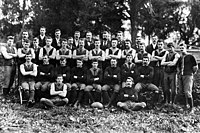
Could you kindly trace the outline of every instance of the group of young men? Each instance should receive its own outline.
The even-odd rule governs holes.
[[[136,44],[132,44],[130,40],[124,40],[123,34],[122,30],[118,32],[116,38],[109,38],[109,32],[104,31],[101,40],[99,36],[94,38],[91,32],[87,32],[85,38],[80,38],[80,32],[75,30],[74,37],[61,38],[61,29],[55,29],[55,38],[46,35],[46,27],[41,27],[39,36],[34,38],[32,43],[29,39],[29,35],[27,31],[22,32],[22,40],[18,41],[14,47],[14,37],[8,36],[6,46],[1,48],[1,60],[5,68],[5,84],[3,89],[4,95],[8,94],[13,83],[17,67],[19,70],[19,85],[21,85],[24,90],[24,94],[27,99],[30,106],[39,101],[45,105],[45,107],[53,107],[57,105],[63,105],[68,104],[77,107],[97,102],[102,103],[106,108],[115,105],[128,111],[139,110],[145,107],[146,103],[139,101],[140,92],[147,90],[153,91],[153,102],[158,104],[159,95],[163,92],[164,98],[162,102],[164,104],[168,103],[175,104],[175,101],[177,93],[177,79],[179,79],[179,91],[184,92],[187,106],[189,105],[191,111],[193,111],[193,101],[192,96],[193,74],[198,70],[198,65],[194,56],[187,53],[185,44],[179,44],[180,54],[176,52],[173,43],[167,44],[167,49],[164,49],[164,41],[161,39],[158,40],[157,36],[152,36],[152,44],[146,46],[139,36],[136,40]]]

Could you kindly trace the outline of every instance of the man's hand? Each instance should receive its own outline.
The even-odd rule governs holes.
[[[144,75],[140,75],[141,78],[144,78]]]
[[[99,80],[99,78],[94,78],[94,82],[95,81]]]
[[[73,77],[76,79],[79,77],[75,76]]]
[[[40,75],[45,75],[45,73],[41,72],[40,71]]]
[[[117,75],[113,75],[114,78],[117,78]]]

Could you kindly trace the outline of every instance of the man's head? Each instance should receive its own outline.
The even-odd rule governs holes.
[[[25,58],[27,62],[31,62],[32,58],[32,54],[27,54],[26,53]]]
[[[88,31],[86,34],[86,39],[90,41],[92,40],[92,32]]]
[[[187,54],[187,45],[183,43],[179,45],[180,51],[180,52],[185,54],[186,52]]]
[[[43,64],[49,64],[49,59],[48,55],[44,55],[43,58]]]
[[[68,37],[68,44],[73,44],[73,37]]]
[[[14,36],[8,36],[7,39],[7,45],[9,46],[13,45],[14,41]]]
[[[126,80],[126,87],[133,87],[131,86],[135,83],[134,82],[132,77],[128,77]]]
[[[98,67],[98,60],[93,60],[92,63],[92,68],[97,69]]]
[[[111,41],[112,48],[116,48],[118,43],[118,40],[115,38],[114,37]]]
[[[66,66],[67,60],[66,62],[66,58],[61,58],[60,61],[60,65],[62,66]]]
[[[63,77],[60,73],[58,76],[57,74],[56,82],[60,84],[62,84],[63,80]]]
[[[133,59],[133,56],[131,54],[127,54],[126,57],[127,64],[128,63],[132,63]]]
[[[46,29],[43,25],[41,28],[40,26],[40,35],[44,36],[46,33]]]
[[[26,39],[24,41],[24,46],[23,44],[24,49],[28,49],[30,46],[30,40]]]
[[[83,38],[82,37],[79,41],[79,47],[82,48],[85,46],[85,39]]]
[[[123,32],[122,31],[118,31],[117,34],[117,38],[119,41],[123,40]]]
[[[79,59],[77,59],[76,64],[77,62],[77,67],[82,67],[83,65],[83,60]]]
[[[56,38],[60,38],[61,34],[61,30],[60,29],[56,29],[55,32],[55,36]]]
[[[173,43],[168,43],[167,45],[169,53],[173,53],[175,51]]]
[[[157,42],[158,49],[161,50],[164,48],[164,41],[161,39],[160,38]]]
[[[29,35],[28,31],[23,31],[22,34],[22,39],[28,39]]]
[[[51,46],[52,42],[52,38],[49,36],[47,36],[46,39],[46,46]]]
[[[100,48],[100,45],[101,43],[99,39],[95,39],[94,44],[96,49]]]
[[[62,39],[62,42],[61,40],[62,43],[61,42],[62,47],[62,48],[66,48],[68,44],[68,40],[66,39]]]
[[[75,31],[74,36],[75,39],[79,39],[80,37],[80,31]]]
[[[145,51],[145,43],[140,43],[139,46],[139,50],[141,51]]]
[[[126,49],[130,49],[131,47],[131,41],[127,39],[126,41],[125,39],[125,43]]]
[[[39,38],[37,37],[36,36],[33,40],[33,46],[38,47],[39,45]]]
[[[150,62],[150,57],[149,59],[148,54],[144,54],[142,64],[143,62],[143,66],[148,66]]]
[[[104,31],[102,36],[103,40],[108,40],[109,36],[107,31]]]
[[[116,67],[117,65],[117,59],[113,58],[110,60],[111,66],[112,67]]]
[[[153,37],[152,35],[152,42],[153,44],[157,44],[158,38],[155,34]]]
[[[141,42],[141,36],[137,36],[136,39],[136,44],[140,44]]]

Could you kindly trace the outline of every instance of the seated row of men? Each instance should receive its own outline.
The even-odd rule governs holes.
[[[56,101],[57,97],[56,96],[62,97],[62,102],[69,103],[76,107],[83,101],[83,96],[89,99],[91,103],[96,102],[101,102],[108,107],[112,105],[121,90],[127,86],[126,84],[127,78],[133,82],[137,83],[134,90],[131,85],[131,97],[133,97],[134,101],[138,101],[138,92],[143,89],[143,85],[147,85],[147,88],[153,90],[157,95],[160,89],[151,83],[151,81],[154,72],[152,67],[148,66],[150,60],[148,56],[143,57],[143,65],[136,70],[136,66],[132,61],[133,57],[129,54],[126,58],[127,62],[123,65],[128,65],[130,64],[132,68],[130,73],[126,73],[123,66],[122,68],[117,66],[117,59],[113,58],[110,62],[110,66],[106,68],[104,74],[101,68],[98,68],[98,60],[93,60],[91,68],[87,70],[83,65],[83,60],[78,59],[76,67],[72,68],[70,72],[70,66],[66,66],[66,59],[60,60],[60,65],[54,69],[53,65],[49,64],[49,59],[46,54],[43,58],[43,63],[37,67],[37,65],[31,62],[32,56],[31,54],[27,54],[25,63],[20,65],[20,69],[21,75],[20,77],[21,83],[26,95],[30,94],[29,95],[29,103],[32,104],[35,102],[34,97],[41,99],[40,101],[47,104],[49,106],[54,105],[48,100],[49,96],[49,92],[54,97],[52,101]],[[155,104],[157,101],[158,96],[155,96]],[[62,80],[64,83],[61,90],[61,84]],[[50,83],[55,82],[56,78],[56,85]],[[113,90],[110,96],[109,91]],[[92,96],[93,89],[94,92]],[[36,91],[36,95],[34,95]]]

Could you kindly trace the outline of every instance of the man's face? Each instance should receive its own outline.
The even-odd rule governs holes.
[[[119,32],[121,33],[117,33],[117,39],[119,40],[123,40],[123,33]]]
[[[68,44],[67,41],[62,41],[62,48],[66,48],[67,44]]]
[[[86,33],[86,38],[87,40],[91,40],[92,38],[92,34],[93,33],[90,32]]]
[[[34,47],[35,46],[38,46],[39,44],[39,40],[37,39],[36,38],[33,42]]]
[[[94,43],[95,47],[95,48],[99,48],[100,46],[100,41],[95,41],[95,45]]]
[[[98,62],[93,62],[92,65],[93,68],[97,69],[98,65]]]
[[[126,87],[132,87],[133,83],[131,79],[127,79],[126,82]]]
[[[152,39],[153,44],[156,44],[158,40],[158,37],[157,36],[153,36]]]
[[[111,59],[110,63],[111,61],[111,67],[115,67],[117,65],[117,61],[115,59]]]
[[[174,46],[173,48],[172,46],[168,48],[168,52],[173,53],[174,51]]]
[[[159,42],[157,43],[158,49],[163,49],[164,45],[163,42]]]
[[[127,49],[131,48],[131,44],[128,40],[127,42],[126,40],[125,45]]]
[[[180,49],[181,53],[186,53],[186,47],[184,46],[180,46]]]
[[[48,62],[49,64],[49,60],[48,56],[44,56],[43,59],[43,63],[47,64]]]
[[[114,48],[118,47],[117,46],[118,41],[116,40],[112,40],[112,47]]]
[[[61,35],[61,31],[57,31],[56,33],[55,31],[55,35],[58,39]]]
[[[46,31],[46,29],[44,28],[40,28],[40,33],[41,35],[45,35]]]
[[[131,56],[127,56],[126,59],[128,63],[131,63],[133,59],[133,57]]]
[[[107,33],[103,33],[103,40],[107,40],[108,38],[108,34]]]
[[[144,51],[144,47],[145,48],[143,44],[140,44],[139,46],[139,50],[142,51]]]
[[[80,37],[80,32],[75,32],[74,37],[75,39],[79,39]]]
[[[139,36],[137,36],[136,41],[136,42],[138,45],[141,41],[141,37]]]
[[[52,43],[52,39],[46,39],[46,44],[47,46],[51,46]]]
[[[144,66],[148,66],[149,62],[149,59],[147,58],[143,58],[143,64]]]
[[[71,39],[68,39],[68,42],[69,44],[73,44],[73,38],[69,38]]]
[[[84,40],[80,40],[79,43],[79,45],[81,48],[84,47],[85,43],[84,45]]]
[[[22,38],[25,39],[27,39],[29,36],[28,32],[23,32],[22,34]]]
[[[7,44],[11,46],[14,42],[14,40],[12,39],[8,39],[7,42]]]
[[[61,84],[63,82],[63,78],[64,77],[60,76],[59,77],[58,76],[56,80],[57,82],[57,83]]]
[[[30,62],[32,59],[32,55],[30,54],[28,55],[26,55],[25,59]]]
[[[64,59],[62,60],[60,60],[60,65],[62,66],[66,66],[66,60]]]
[[[83,63],[83,61],[77,60],[77,67],[82,67]]]
[[[30,45],[30,43],[26,43],[28,42],[24,43],[24,45],[23,45],[25,49],[28,49]]]

